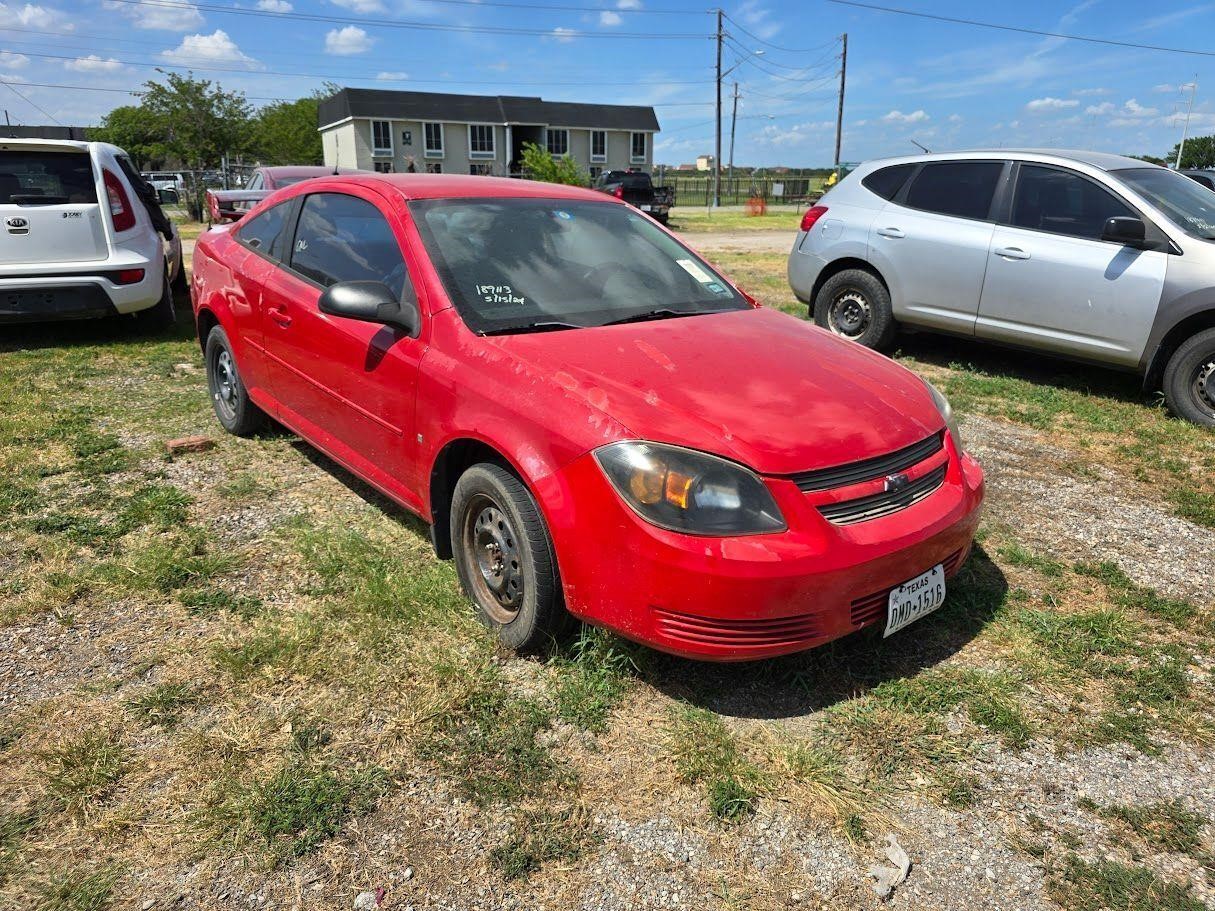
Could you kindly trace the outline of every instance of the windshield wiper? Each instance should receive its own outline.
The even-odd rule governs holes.
[[[11,194],[9,198],[10,203],[16,205],[59,205],[68,203],[68,197],[64,196],[41,195],[37,194]]]
[[[537,321],[530,323],[496,328],[483,331],[481,335],[486,336],[540,332],[588,328],[582,325],[559,321]]]
[[[670,308],[660,308],[608,321],[599,325],[608,326],[656,320],[727,312],[721,309],[701,310],[678,310]]]

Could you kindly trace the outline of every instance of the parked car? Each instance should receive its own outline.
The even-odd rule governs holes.
[[[637,171],[608,171],[595,180],[594,188],[617,198],[649,214],[656,220],[664,225],[668,222],[670,209],[675,205],[674,187],[653,185],[651,177],[648,173]]]
[[[160,208],[156,191],[142,179],[123,150],[100,142],[29,139],[2,139],[0,149],[0,324],[97,317],[115,314],[130,315],[149,328],[165,327],[174,321],[173,286],[185,288],[180,241],[174,227]]]
[[[1197,182],[1208,189],[1215,190],[1215,169],[1193,169],[1180,171],[1182,174]]]
[[[185,192],[185,178],[180,172],[143,172],[139,175],[157,191],[158,199],[161,204],[169,204],[173,205],[178,204]]]
[[[1141,373],[1146,389],[1161,389],[1175,414],[1215,427],[1215,194],[1175,172],[1131,158],[1086,152],[1000,150],[928,155],[871,162],[860,167],[805,213],[788,262],[788,277],[796,297],[810,306],[814,321],[838,335],[878,349],[890,344],[899,325],[984,339]]]
[[[265,166],[254,169],[244,187],[245,190],[253,191],[260,190],[274,190],[289,186],[304,180],[325,176],[332,176],[336,174],[349,174],[366,173],[357,169],[339,168],[324,166]]]
[[[734,661],[795,652],[877,623],[889,634],[936,608],[971,545],[983,493],[982,471],[964,450],[943,396],[890,360],[776,311],[760,308],[674,236],[621,202],[585,189],[487,177],[377,174],[317,179],[273,193],[238,224],[205,231],[196,246],[192,293],[214,411],[224,429],[251,434],[268,415],[429,523],[438,555],[451,558],[481,617],[509,648],[536,649],[560,633],[571,614],[669,652]]]

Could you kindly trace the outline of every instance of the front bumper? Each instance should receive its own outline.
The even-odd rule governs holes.
[[[559,505],[548,512],[568,608],[582,619],[663,651],[703,660],[736,661],[771,657],[810,649],[882,619],[888,590],[941,562],[952,575],[967,557],[978,524],[984,484],[981,467],[968,456],[959,456],[950,441],[946,480],[931,496],[889,516],[848,526],[830,524],[791,480],[766,479],[790,527],[780,534],[717,538],[684,535],[649,526],[620,500],[589,453],[548,480],[542,501]]]

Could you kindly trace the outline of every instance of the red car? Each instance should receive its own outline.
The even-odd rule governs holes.
[[[671,233],[623,203],[592,191],[525,181],[441,175],[368,175],[316,179],[274,193],[239,223],[203,233],[195,250],[192,294],[215,412],[227,431],[248,435],[270,416],[429,523],[438,555],[455,558],[459,579],[483,618],[510,648],[535,650],[563,631],[572,615],[670,653],[716,660],[751,659],[799,651],[880,622],[888,634],[937,608],[971,545],[984,492],[981,467],[965,453],[943,396],[895,362],[790,316],[759,307]]]

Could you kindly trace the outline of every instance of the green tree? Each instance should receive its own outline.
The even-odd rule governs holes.
[[[1215,168],[1215,135],[1194,137],[1186,140],[1180,167],[1186,169]],[[1170,163],[1176,160],[1179,146],[1175,145],[1169,157]]]
[[[293,101],[278,101],[259,109],[253,121],[254,152],[267,164],[313,165],[322,163],[323,156],[321,136],[318,130],[318,97],[313,95]]]
[[[166,152],[163,142],[163,132],[142,107],[129,105],[116,108],[106,115],[101,125],[90,129],[88,135],[91,140],[111,143],[125,150],[137,168],[142,169],[155,166],[164,160]]]
[[[167,73],[165,84],[152,81],[146,83],[141,108],[151,121],[163,134],[163,145],[167,153],[181,162],[187,169],[200,170],[219,166],[225,156],[249,151],[251,144],[250,118],[251,108],[243,93],[226,91],[209,80],[195,79],[192,74]]]
[[[530,179],[553,183],[580,186],[589,186],[589,177],[571,156],[554,157],[538,145],[533,143],[526,143],[523,148],[523,156],[522,163],[524,172]]]

